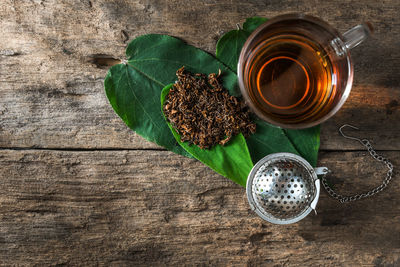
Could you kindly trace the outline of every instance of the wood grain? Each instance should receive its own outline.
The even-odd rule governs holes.
[[[400,49],[400,2],[395,0],[380,1],[264,0],[247,1],[229,0],[182,1],[142,0],[73,0],[69,1],[41,0],[24,1],[2,0],[0,4],[0,266],[15,266],[166,266],[195,265],[254,266],[400,266],[400,186],[397,168],[400,162]],[[394,162],[395,176],[389,187],[376,197],[347,205],[338,204],[323,191],[318,206],[318,216],[311,215],[295,225],[277,226],[264,222],[250,211],[243,188],[220,176],[198,162],[163,150],[130,131],[112,110],[104,94],[103,81],[108,67],[124,57],[124,51],[129,40],[146,33],[171,34],[213,54],[218,37],[253,15],[268,17],[290,12],[301,12],[321,17],[343,32],[366,19],[374,25],[375,35],[352,51],[355,68],[355,81],[350,97],[339,113],[322,126],[319,166],[326,166],[334,171],[329,180],[343,193],[361,192],[381,183],[385,169],[370,158],[366,152],[348,151],[362,149],[359,144],[342,138],[336,131],[343,123],[351,123],[361,127],[357,135],[371,139],[374,146]]]
[[[193,5],[190,0],[183,3],[179,1],[143,1],[70,1],[66,2],[52,1],[6,1],[0,8],[0,88],[0,113],[2,117],[0,124],[0,148],[22,147],[87,149],[102,148],[160,149],[131,132],[113,112],[105,97],[102,82],[109,64],[115,63],[113,59],[124,58],[124,52],[127,41],[145,33],[161,33],[173,35],[210,52],[214,52],[216,41],[222,33],[234,28],[236,23],[243,22],[246,17],[257,15],[269,17],[288,12],[304,12],[322,17],[343,32],[347,29],[365,20],[369,20],[375,27],[375,35],[359,47],[354,49],[355,81],[351,96],[341,111],[322,127],[322,149],[334,150],[341,149],[359,149],[358,143],[344,141],[337,133],[337,128],[344,123],[353,123],[361,127],[360,135],[374,139],[377,148],[385,150],[400,150],[400,107],[400,75],[400,52],[399,1],[382,2],[376,1],[365,1],[359,5],[350,1],[317,2],[313,5],[306,1],[290,1],[283,3],[271,1],[254,1],[247,3],[227,1],[206,1],[201,5]]]
[[[26,150],[3,150],[0,159],[0,222],[0,253],[3,265],[28,265],[33,262],[40,266],[50,264],[79,265],[134,266],[165,265],[176,266],[185,263],[191,265],[231,265],[308,266],[378,266],[395,266],[400,264],[400,194],[400,183],[396,178],[389,188],[376,197],[347,205],[342,205],[331,199],[323,191],[318,207],[318,215],[311,215],[297,224],[286,226],[276,226],[262,221],[249,209],[243,188],[220,176],[198,162],[164,151],[98,151],[94,152]],[[342,192],[363,191],[379,183],[386,170],[362,152],[323,152],[320,158],[320,165],[327,166],[333,170],[330,180]],[[400,164],[400,155],[396,152],[385,152],[395,165]]]

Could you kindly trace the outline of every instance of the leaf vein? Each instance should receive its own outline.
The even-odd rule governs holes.
[[[129,77],[130,77],[129,73],[128,72],[128,68],[126,68],[126,74],[128,77],[128,79],[127,80],[130,91],[138,104],[142,109],[144,113],[145,114],[149,117],[150,121],[162,132],[162,131],[161,127],[157,124],[146,110],[139,100],[139,99],[135,93],[133,89],[133,86],[131,85]],[[139,73],[141,73],[140,71]]]
[[[163,83],[157,80],[153,77],[150,76],[139,69],[133,65],[129,64],[129,63],[128,61],[128,65],[144,76],[150,80],[151,80],[157,83],[163,87],[166,86]]]

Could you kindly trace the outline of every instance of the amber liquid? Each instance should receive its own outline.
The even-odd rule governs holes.
[[[266,115],[276,121],[288,124],[294,124],[307,121],[314,121],[326,114],[331,108],[335,95],[336,88],[335,77],[335,71],[327,54],[321,47],[304,37],[297,35],[290,35],[286,34],[271,38],[260,43],[251,53],[246,63],[245,71],[245,75],[248,85],[250,97],[254,105]]]

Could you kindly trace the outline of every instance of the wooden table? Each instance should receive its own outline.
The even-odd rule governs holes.
[[[361,192],[381,183],[386,169],[371,158],[359,143],[342,138],[336,131],[341,124],[350,123],[360,126],[360,131],[352,133],[371,139],[376,149],[400,167],[400,4],[399,0],[333,1],[236,1],[227,0],[187,1],[137,0],[133,1],[113,0],[62,1],[48,0],[16,1],[1,0],[0,8],[0,264],[5,265],[100,265],[127,266],[156,265],[343,266],[400,266],[400,185],[397,168],[393,181],[385,191],[373,198],[342,206],[322,191],[317,216],[312,215],[294,225],[276,226],[263,221],[250,211],[243,188],[220,176],[198,162],[166,151],[136,135],[114,113],[104,94],[103,79],[109,65],[114,63],[113,58],[124,58],[124,50],[129,40],[146,33],[161,33],[173,35],[212,53],[218,38],[248,17],[256,15],[269,17],[288,12],[303,12],[321,17],[343,32],[366,19],[375,26],[375,35],[352,52],[355,65],[355,80],[351,96],[339,113],[322,126],[319,164],[335,170],[331,181],[344,193]]]

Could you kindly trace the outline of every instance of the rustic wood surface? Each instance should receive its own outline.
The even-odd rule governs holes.
[[[350,97],[340,112],[322,126],[320,164],[332,168],[331,182],[344,192],[362,191],[380,183],[386,170],[370,158],[358,143],[343,139],[336,131],[342,123],[353,123],[361,128],[359,135],[370,138],[375,147],[392,160],[396,167],[400,165],[400,2],[396,0],[338,1],[264,1],[209,0],[205,1],[119,0],[56,1],[44,0],[20,1],[0,0],[0,265],[103,265],[126,266],[163,265],[337,266],[400,266],[400,185],[396,169],[394,180],[387,190],[374,198],[347,205],[340,205],[322,192],[317,216],[310,216],[295,225],[277,226],[263,222],[249,209],[243,188],[220,176],[198,162],[176,155],[148,142],[128,129],[112,110],[105,97],[102,83],[108,67],[124,57],[124,51],[128,41],[144,33],[163,33],[179,37],[196,46],[213,53],[218,37],[253,15],[269,17],[288,12],[302,12],[322,17],[342,32],[363,21],[370,21],[375,27],[374,36],[352,51],[355,67],[355,81]]]

